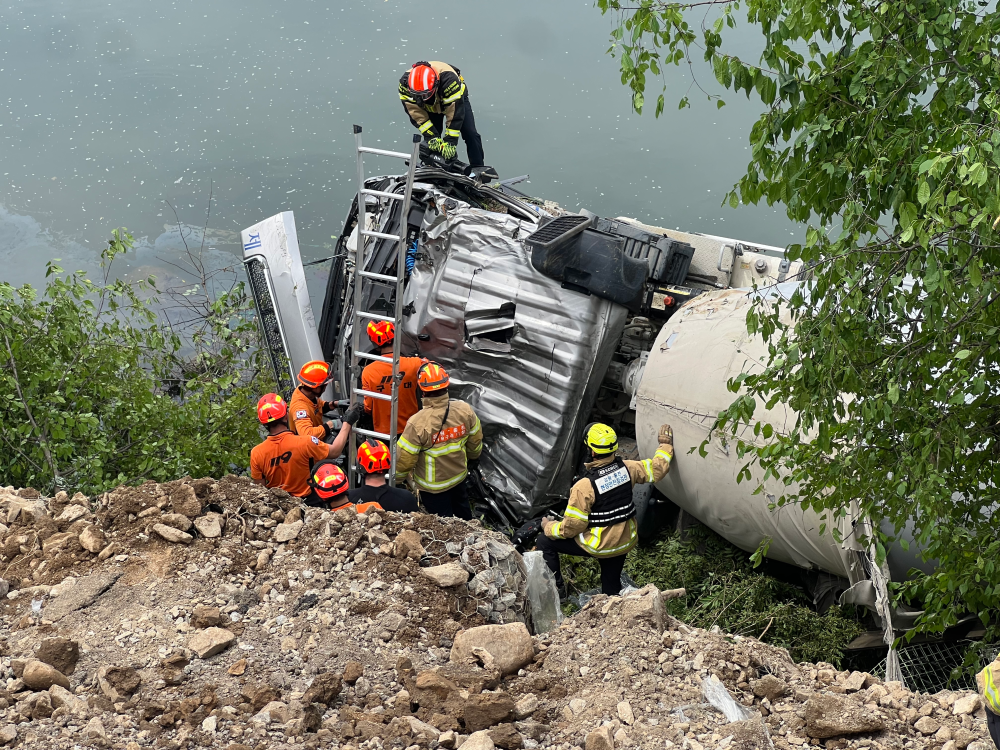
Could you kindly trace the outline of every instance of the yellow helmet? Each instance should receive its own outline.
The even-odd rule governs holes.
[[[611,427],[602,423],[591,423],[587,428],[585,435],[585,444],[592,450],[594,454],[602,455],[615,453],[618,449],[618,442],[616,433]]]

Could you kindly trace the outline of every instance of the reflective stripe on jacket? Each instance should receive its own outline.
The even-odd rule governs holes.
[[[1000,679],[1000,656],[990,664],[976,675],[977,686],[987,710],[996,715],[1000,715],[1000,691],[996,682]]]
[[[427,138],[443,137],[452,142],[457,143],[465,116],[463,98],[466,92],[466,85],[458,69],[439,61],[428,61],[439,77],[436,98],[430,102],[419,102],[409,95],[408,81],[409,71],[401,77],[399,85],[399,95],[405,109],[413,125]],[[428,113],[444,114],[444,133],[440,134],[435,131]]]
[[[442,492],[459,484],[467,477],[468,461],[478,459],[482,450],[482,431],[479,419],[471,407],[463,401],[451,400],[446,396],[424,396],[422,409],[410,419],[397,443],[398,448],[396,481],[401,482],[412,470],[415,483],[423,490],[432,493]]]
[[[607,527],[591,526],[589,516],[595,501],[593,485],[589,478],[582,478],[572,488],[563,520],[544,524],[544,532],[549,538],[560,539],[575,538],[577,544],[594,557],[612,557],[625,554],[637,544],[637,527],[635,518]],[[633,484],[656,483],[668,473],[673,453],[672,446],[660,445],[652,458],[641,461],[626,460],[622,462],[627,469]],[[615,461],[616,454],[585,464],[588,470],[599,469]]]

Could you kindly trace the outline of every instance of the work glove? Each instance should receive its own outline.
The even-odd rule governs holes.
[[[672,448],[673,446],[673,438],[672,427],[669,425],[665,424],[660,427],[658,438],[659,444],[668,446]]]
[[[456,146],[450,142],[444,141],[440,149],[440,153],[445,159],[450,160],[455,158],[457,154]]]
[[[441,153],[444,146],[446,145],[444,140],[440,138],[436,137],[429,140],[427,145],[429,149],[433,152]]]
[[[363,410],[363,402],[360,401],[348,409],[344,414],[343,421],[353,427],[357,422],[359,420]]]
[[[467,469],[470,473],[474,471],[478,468],[480,459],[471,459],[467,461]]]

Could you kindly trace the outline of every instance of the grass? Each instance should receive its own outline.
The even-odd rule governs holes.
[[[754,569],[745,552],[733,546],[704,526],[686,530],[683,537],[676,533],[664,533],[653,542],[630,551],[625,570],[640,587],[652,583],[661,589],[685,588],[688,596],[668,602],[668,609],[672,615],[690,625],[708,629],[716,625],[725,632],[756,637],[768,643],[787,648],[795,661],[823,661],[839,666],[843,660],[845,646],[865,629],[851,607],[831,607],[823,616],[813,610],[806,594],[800,589]],[[564,577],[571,591],[583,592],[600,587],[599,567],[596,559],[564,557],[562,561]]]

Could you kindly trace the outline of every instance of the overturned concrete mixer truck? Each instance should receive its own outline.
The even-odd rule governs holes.
[[[402,304],[402,354],[422,356],[440,363],[450,372],[453,395],[473,405],[485,430],[485,447],[475,484],[492,515],[509,527],[564,503],[581,462],[581,431],[590,420],[610,423],[619,433],[623,450],[651,456],[660,423],[673,424],[678,457],[669,475],[657,485],[635,488],[641,535],[654,534],[663,509],[675,505],[746,551],[770,537],[769,558],[816,572],[816,601],[824,595],[886,612],[885,583],[919,564],[914,547],[892,549],[887,564],[876,566],[871,550],[861,547],[847,517],[841,543],[820,532],[820,518],[793,505],[771,511],[767,495],[754,495],[755,483],[735,481],[743,462],[719,439],[711,441],[706,459],[687,451],[703,443],[718,413],[732,401],[726,381],[767,358],[764,342],[747,334],[745,316],[754,294],[780,295],[791,284],[806,283],[801,264],[789,262],[781,248],[648,226],[629,219],[567,212],[554,203],[527,196],[509,182],[488,184],[432,166],[416,169],[408,215],[402,216],[401,201],[378,196],[405,191],[405,176],[386,176],[366,180],[365,213],[370,236],[359,234],[357,196],[353,201],[336,244],[318,323],[314,318],[290,212],[276,215],[243,232],[244,259],[279,386],[290,392],[299,365],[319,357],[334,364],[336,396],[347,394],[350,381],[355,262],[376,275],[396,274],[393,241],[375,235],[406,235],[410,269],[398,300],[395,283],[364,283],[365,309],[390,312]],[[765,415],[777,431],[792,426],[795,417],[780,404]],[[906,628],[916,613],[892,611],[893,625]]]

